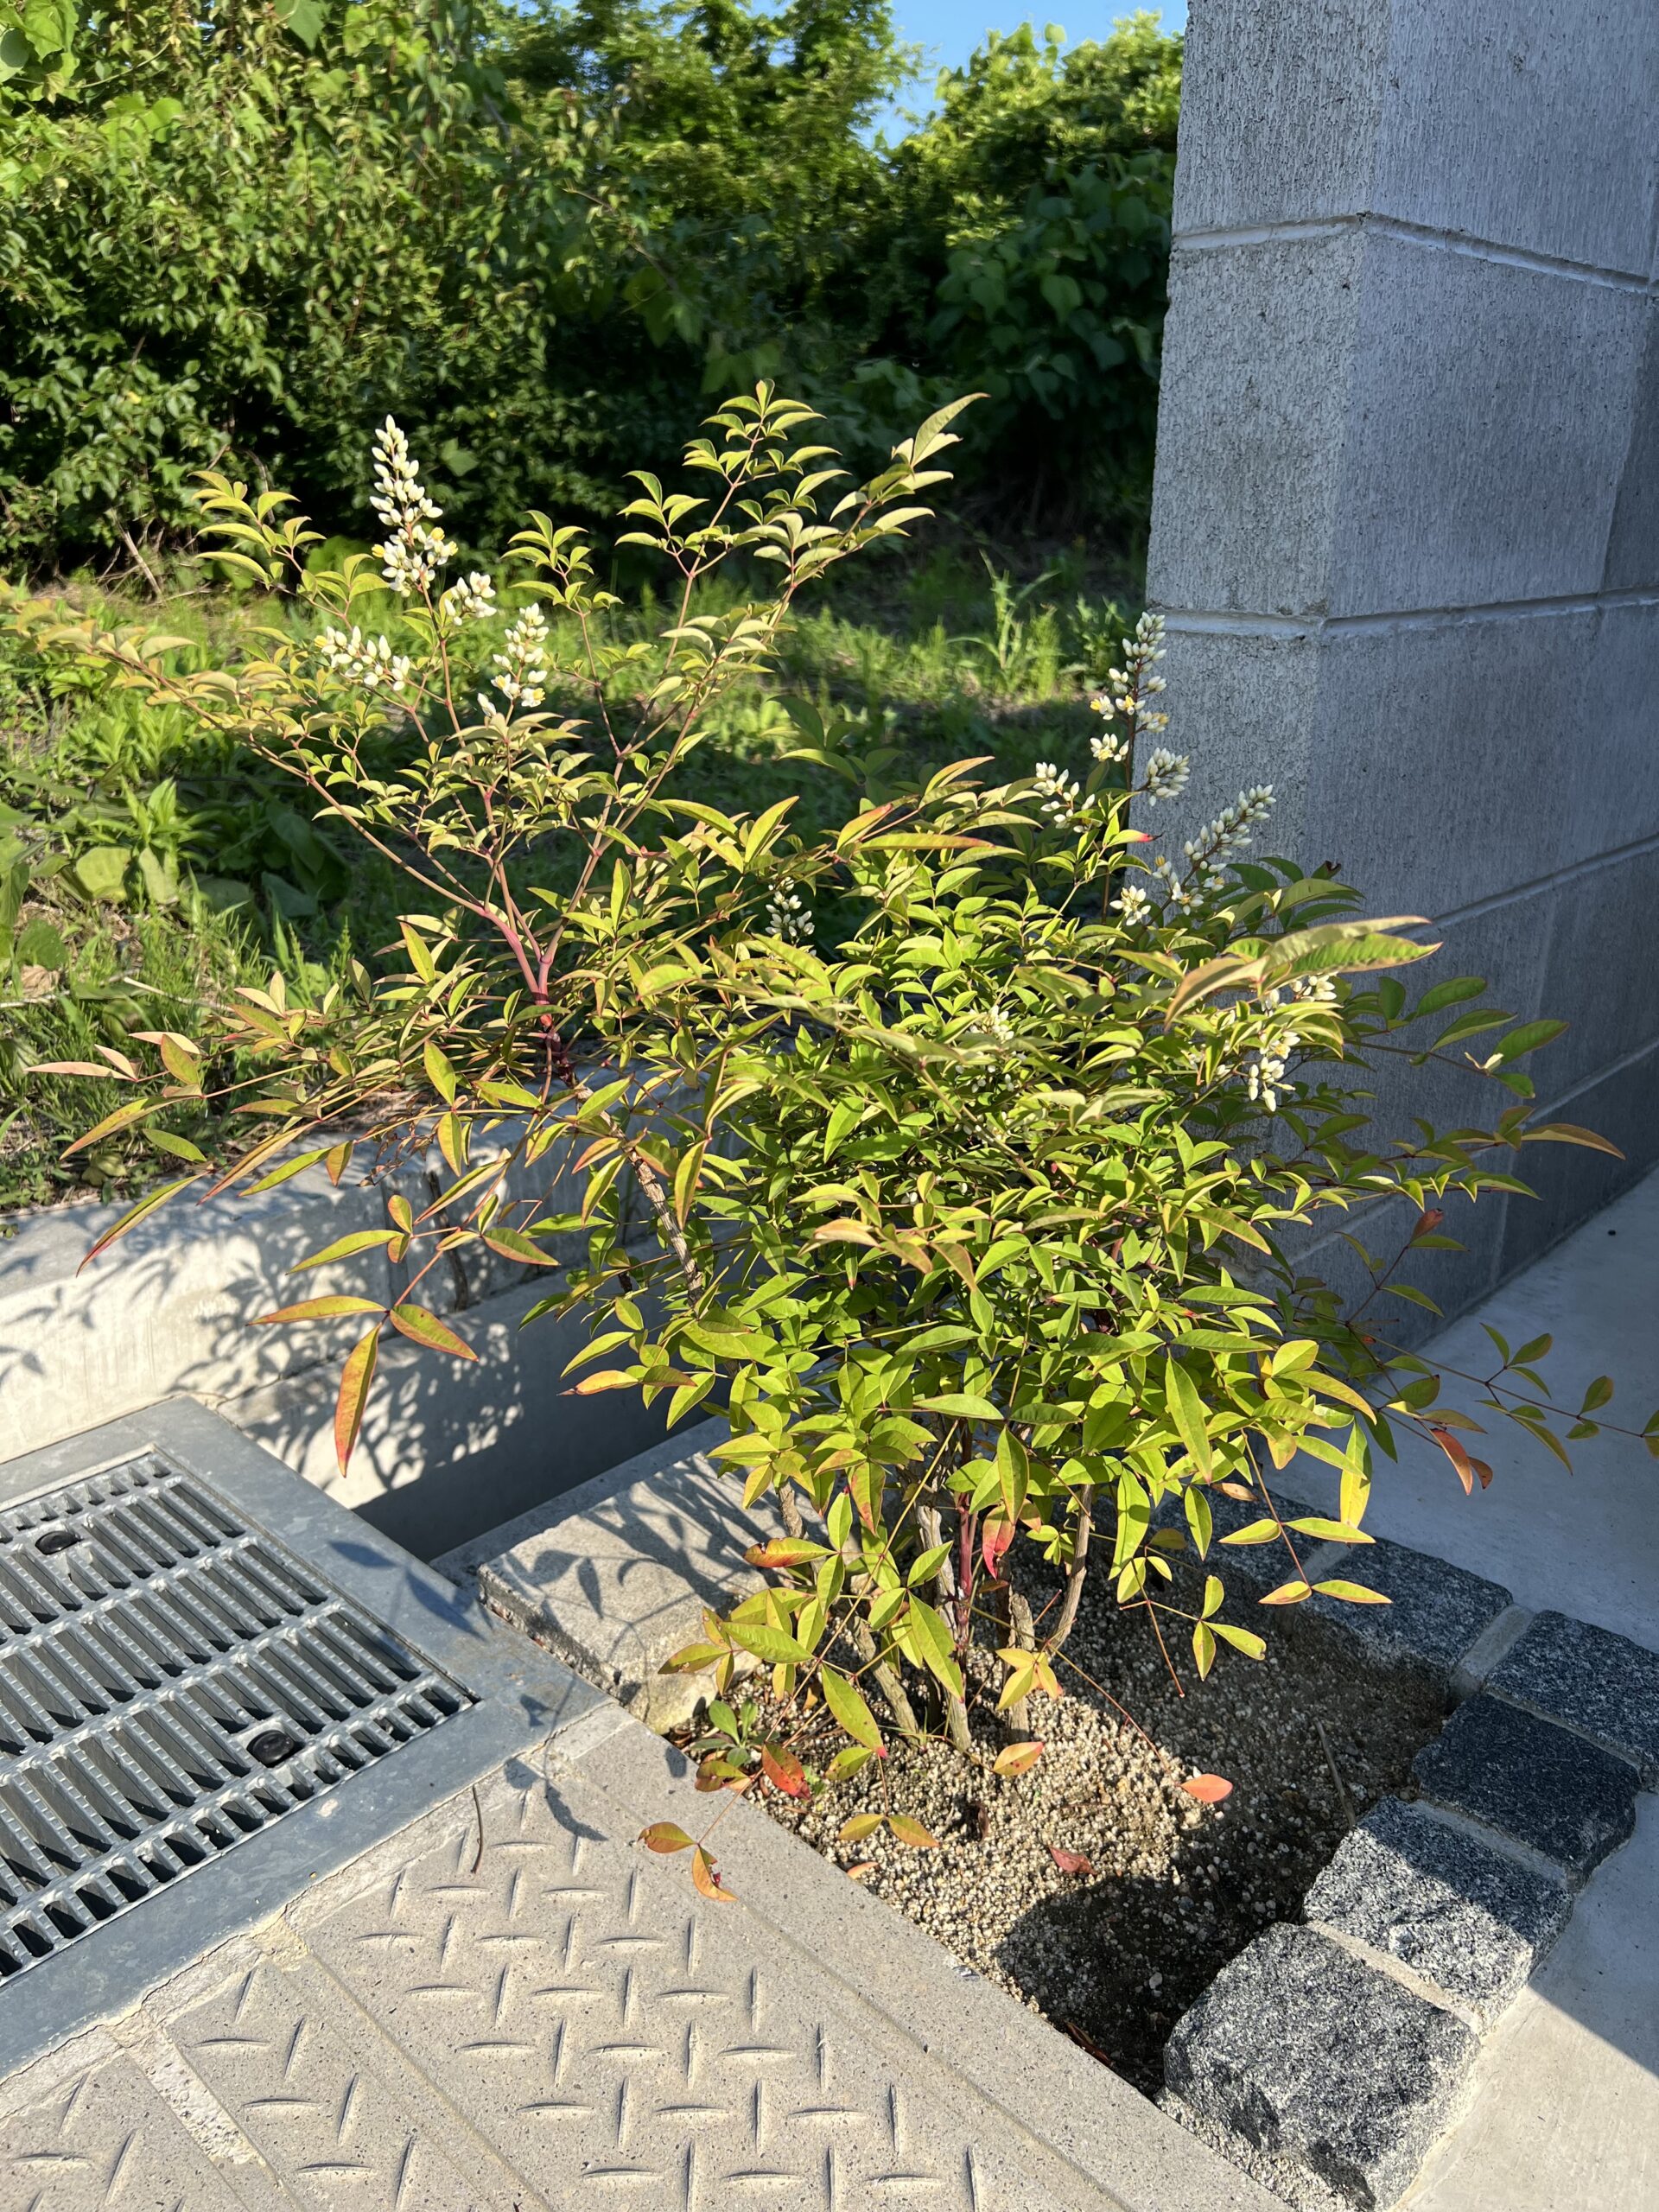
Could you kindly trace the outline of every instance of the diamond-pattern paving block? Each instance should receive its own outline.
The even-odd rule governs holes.
[[[1633,1766],[1542,1719],[1484,1694],[1459,1708],[1437,1739],[1417,1754],[1413,1770],[1426,1796],[1466,1814],[1541,1853],[1580,1881],[1632,1833],[1639,1778]]]
[[[1425,2154],[1453,2115],[1462,2085],[1478,2049],[1477,2037],[1461,2021],[1377,1972],[1313,1929],[1282,1924],[1270,1928],[1227,1967],[1177,2025],[1165,2055],[1166,2080],[1187,2107],[1252,2146],[1305,2170],[1344,2200],[1367,2209],[1390,2207],[1410,2183]]]
[[[1572,1895],[1564,1883],[1523,1867],[1501,1852],[1414,1807],[1386,1798],[1348,1835],[1306,1898],[1308,1921],[1360,1942],[1410,1967],[1488,2025],[1520,1991],[1567,1923]]]
[[[865,2019],[840,2009],[832,1977],[781,1943],[738,1906],[706,1905],[682,1874],[631,1848],[605,1800],[575,1783],[531,1780],[482,1793],[475,1826],[437,1837],[307,1929],[308,1946],[495,2153],[569,2212],[626,2203],[643,2212],[837,2212],[888,2204],[931,2212],[1061,2212],[983,2119],[982,2145],[940,2101],[917,2088],[909,2051],[898,2064]]]
[[[1378,1592],[1391,1602],[1384,1605],[1364,1605],[1317,1596],[1309,1602],[1309,1611],[1338,1629],[1378,1663],[1408,1667],[1443,1681],[1477,1639],[1514,1601],[1507,1589],[1437,1558],[1392,1542],[1381,1541],[1347,1550],[1334,1574]]]
[[[1551,1611],[1539,1614],[1494,1674],[1488,1687],[1516,1702],[1578,1730],[1637,1765],[1646,1787],[1659,1785],[1659,1655],[1609,1631]]]

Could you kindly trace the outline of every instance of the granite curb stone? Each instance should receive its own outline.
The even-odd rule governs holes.
[[[1317,1595],[1308,1601],[1309,1615],[1339,1629],[1378,1663],[1408,1667],[1440,1681],[1447,1680],[1469,1649],[1515,1601],[1503,1587],[1430,1555],[1388,1541],[1347,1548],[1336,1572],[1343,1578],[1376,1590],[1391,1600],[1386,1606],[1360,1605]]]
[[[1499,1695],[1592,1738],[1605,1750],[1637,1764],[1644,1787],[1659,1785],[1659,1656],[1623,1637],[1555,1611],[1540,1612],[1491,1676],[1487,1687]]]
[[[1478,2037],[1461,2020],[1364,1964],[1315,1929],[1281,1924],[1270,1928],[1228,1966],[1178,2024],[1166,2053],[1166,2079],[1177,2098],[1203,2118],[1219,2124],[1252,2147],[1296,2161],[1343,2199],[1365,2209],[1393,2205],[1412,2180],[1424,2155],[1452,2116],[1478,2048]]]
[[[1516,1840],[1561,1866],[1575,1883],[1582,1881],[1599,1863],[1632,1834],[1639,1778],[1633,1766],[1547,1720],[1484,1693],[1459,1708],[1437,1739],[1417,1754],[1412,1769],[1426,1796]]]
[[[1305,1908],[1309,1923],[1363,1943],[1422,1977],[1488,2027],[1520,1991],[1567,1924],[1573,1900],[1567,1885],[1519,1865],[1492,1847],[1412,1805],[1386,1798],[1347,1836],[1308,1894]]]

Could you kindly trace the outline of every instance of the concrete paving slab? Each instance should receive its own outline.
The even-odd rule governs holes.
[[[1650,2212],[1659,2199],[1659,1800],[1649,1796],[1641,1801],[1636,1838],[1592,1875],[1550,1958],[1487,2042],[1474,2070],[1472,2102],[1465,2119],[1430,2158],[1405,2202],[1414,2212]]]
[[[735,1903],[699,1897],[685,1860],[653,1858],[635,1841],[639,1827],[691,1796],[685,1763],[613,1707],[594,1711],[296,1896],[271,1920],[210,1950],[142,2002],[0,2082],[0,2209],[16,2212],[594,2212],[620,2202],[652,2212],[851,2212],[893,2202],[945,2212],[1274,2212],[1260,2190],[988,1984],[995,2034],[987,2037],[982,2003],[960,2032],[958,1970],[927,1942],[747,1804],[728,1806],[719,1845]],[[866,1915],[861,1942],[846,1943],[841,1906]],[[887,1946],[927,1956],[890,1977]],[[1051,2125],[1079,2107],[1080,2126]]]

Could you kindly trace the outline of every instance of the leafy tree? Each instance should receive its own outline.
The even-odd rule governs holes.
[[[0,556],[38,569],[112,549],[136,561],[187,525],[191,472],[209,464],[291,484],[334,531],[365,531],[355,457],[388,411],[416,426],[456,527],[481,543],[507,530],[524,498],[601,515],[620,497],[622,457],[666,467],[715,390],[784,372],[843,416],[873,467],[908,414],[970,385],[994,394],[972,442],[977,482],[1048,499],[1109,496],[1132,510],[1147,482],[1178,46],[1143,20],[1065,54],[1021,33],[947,79],[938,119],[895,152],[869,142],[868,123],[904,73],[885,0],[797,0],[761,13],[729,0],[685,9],[624,0],[516,10],[495,0],[222,0],[204,12],[175,0],[26,0],[0,48]]]

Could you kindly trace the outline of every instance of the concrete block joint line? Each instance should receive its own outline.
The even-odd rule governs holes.
[[[1537,1066],[1540,1086],[1623,1149],[1623,1166],[1586,1153],[1542,1165],[1543,1206],[1504,1201],[1503,1236],[1439,1266],[1433,1294],[1455,1313],[1539,1254],[1659,1158],[1651,1090],[1659,1010],[1640,933],[1659,875],[1659,760],[1650,734],[1659,672],[1659,24],[1649,9],[1593,10],[1582,0],[1513,0],[1470,14],[1414,0],[1337,0],[1317,17],[1253,0],[1206,0],[1187,32],[1147,591],[1167,620],[1170,742],[1194,761],[1185,798],[1143,824],[1178,842],[1241,789],[1268,781],[1279,795],[1270,847],[1313,862],[1337,858],[1371,911],[1446,916],[1448,944],[1422,980],[1478,971],[1519,1020],[1559,1014],[1573,1030]],[[1382,1085],[1383,1114],[1470,1120],[1430,1070]]]

